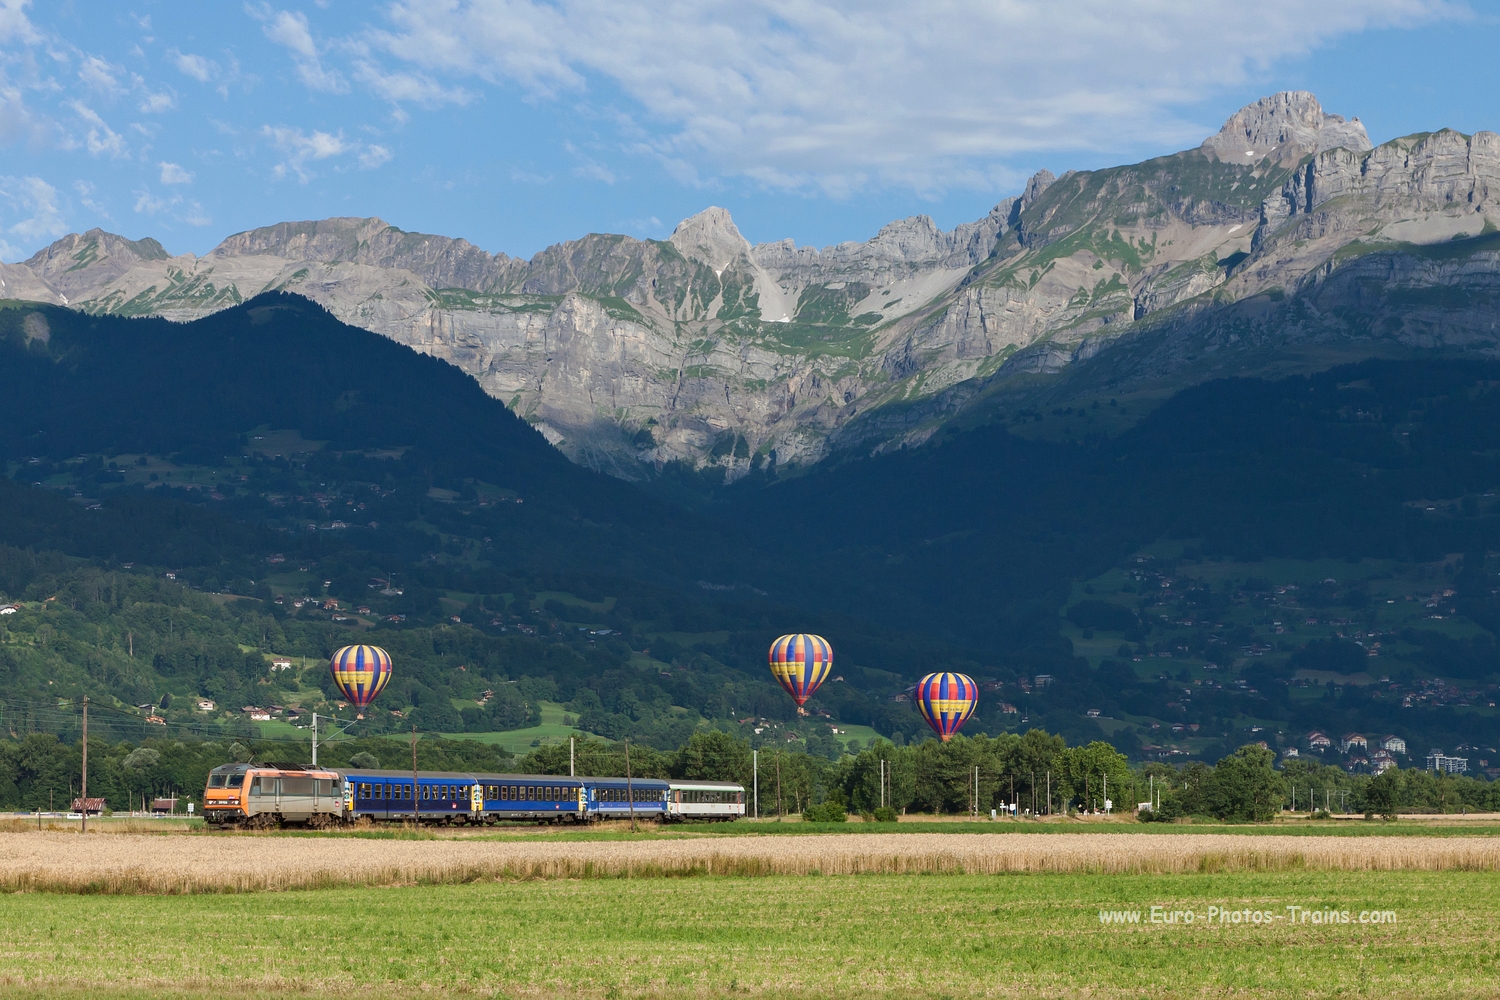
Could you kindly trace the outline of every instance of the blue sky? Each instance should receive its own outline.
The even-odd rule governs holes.
[[[65,233],[99,226],[135,238],[154,236],[173,252],[205,253],[229,233],[291,219],[377,215],[405,229],[463,237],[486,249],[523,256],[594,230],[662,239],[680,219],[714,203],[728,208],[752,242],[788,238],[814,246],[869,237],[889,219],[928,213],[944,228],[979,217],[1042,166],[1057,172],[1122,163],[1195,145],[1240,106],[1277,89],[1311,89],[1329,111],[1362,118],[1374,142],[1435,127],[1500,130],[1497,8],[1458,0],[1050,0],[930,0],[926,2],[815,0],[468,0],[184,2],[141,0],[0,0],[0,260],[18,261]]]

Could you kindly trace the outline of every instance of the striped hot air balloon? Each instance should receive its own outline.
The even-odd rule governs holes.
[[[947,742],[973,713],[978,701],[978,687],[971,678],[961,673],[940,672],[925,675],[915,687],[914,700],[927,722],[943,742]]]
[[[830,673],[833,655],[830,644],[820,636],[808,634],[789,634],[779,638],[771,645],[769,653],[769,668],[779,684],[792,696],[800,712],[803,706]]]
[[[365,708],[377,697],[390,678],[392,671],[392,659],[384,649],[368,645],[351,645],[340,648],[331,657],[329,667],[334,682],[349,703],[360,709]]]

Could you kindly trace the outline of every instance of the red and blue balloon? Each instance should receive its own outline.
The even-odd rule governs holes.
[[[769,653],[769,667],[774,677],[793,699],[801,713],[802,707],[831,672],[833,655],[830,644],[821,636],[800,633],[780,636],[771,646]]]
[[[379,695],[392,675],[392,659],[384,649],[369,645],[350,645],[338,649],[331,657],[329,667],[334,683],[347,701],[358,709],[364,709]]]
[[[978,702],[978,689],[973,679],[961,673],[939,672],[926,675],[917,684],[914,693],[914,700],[929,725],[943,742],[947,742],[973,713]]]

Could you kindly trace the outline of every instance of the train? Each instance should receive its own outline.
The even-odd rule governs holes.
[[[556,776],[317,767],[298,764],[226,764],[210,771],[202,802],[205,821],[216,828],[273,828],[290,825],[324,828],[391,822],[454,825],[488,825],[503,821],[582,823],[629,818],[662,822],[693,820],[729,821],[745,816],[745,788],[733,783],[636,778]]]

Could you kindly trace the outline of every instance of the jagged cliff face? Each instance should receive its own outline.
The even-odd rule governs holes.
[[[171,256],[153,240],[133,242],[97,230],[64,238],[21,265],[0,265],[0,294],[113,313],[194,318],[273,288],[304,293],[341,318],[455,363],[539,427],[572,458],[621,476],[640,476],[646,464],[680,460],[738,475],[758,464],[813,463],[838,447],[876,448],[923,439],[959,401],[1016,372],[1052,373],[1075,362],[1172,365],[1173,338],[1229,346],[1289,322],[1313,336],[1382,336],[1416,347],[1496,348],[1493,295],[1500,269],[1492,191],[1500,180],[1500,136],[1445,132],[1402,138],[1373,149],[1360,122],[1325,113],[1310,93],[1275,94],[1240,111],[1198,149],[1110,170],[1039,175],[982,219],[943,233],[926,216],[892,222],[870,241],[816,249],[784,241],[751,247],[722,208],[686,219],[666,242],[597,235],[555,245],[526,261],[488,253],[462,240],[402,232],[374,218],[284,224],[232,236],[204,258]],[[1399,322],[1330,324],[1282,314],[1292,299],[1327,316],[1407,305]],[[1171,334],[1150,349],[1110,350],[1164,330]]]

